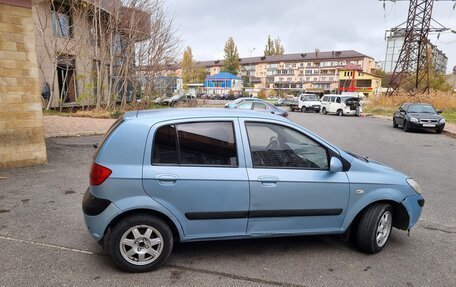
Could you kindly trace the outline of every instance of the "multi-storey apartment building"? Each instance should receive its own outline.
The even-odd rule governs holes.
[[[310,92],[326,92],[337,91],[339,84],[339,69],[349,64],[359,65],[363,71],[370,73],[374,71],[376,66],[375,61],[373,58],[353,50],[320,52],[318,49],[314,52],[300,53],[280,55],[243,58],[239,59],[241,67],[240,76],[244,77],[246,84],[256,92],[263,90],[294,90],[299,91],[304,90]],[[205,67],[211,76],[220,72],[223,65],[223,60],[215,60],[213,61],[203,61],[194,63],[196,66]],[[180,75],[180,66],[168,66],[165,73],[172,73],[176,75]]]
[[[394,72],[400,52],[404,43],[405,39],[405,31],[396,31],[387,36],[387,44],[384,64],[383,64],[385,72],[390,73]],[[428,49],[430,54],[431,62],[434,68],[434,70],[440,73],[446,73],[448,60],[447,56],[440,50],[436,46],[429,42],[428,45]]]

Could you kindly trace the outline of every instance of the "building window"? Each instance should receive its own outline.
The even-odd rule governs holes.
[[[356,87],[371,87],[372,83],[372,80],[368,79],[370,80],[357,80],[356,83]]]
[[[59,90],[59,100],[63,103],[75,102],[77,99],[76,88],[75,65],[75,61],[74,56],[62,55],[58,57],[56,71]]]
[[[68,38],[72,37],[71,24],[72,26],[71,19],[71,14],[70,9],[67,5],[58,2],[54,0],[51,4],[51,11],[52,23],[53,35],[61,37]]]

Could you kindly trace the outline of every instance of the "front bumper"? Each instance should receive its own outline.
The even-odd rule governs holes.
[[[109,224],[121,211],[115,204],[104,199],[97,198],[93,196],[90,192],[90,188],[88,188],[84,196],[82,207],[83,210],[84,220],[90,234],[96,241],[100,241],[103,237],[106,230]]]
[[[442,123],[436,123],[434,126],[425,126],[430,124],[429,123],[423,123],[419,122],[417,123],[409,122],[411,128],[416,129],[444,129],[445,125],[445,123],[441,124]],[[432,125],[433,123],[431,124]]]
[[[406,197],[402,203],[404,207],[405,207],[407,211],[409,216],[409,220],[408,229],[412,228],[417,222],[421,214],[425,201],[422,195],[418,194]]]
[[[309,108],[315,111],[320,111],[321,110],[321,106],[319,105],[314,105]]]

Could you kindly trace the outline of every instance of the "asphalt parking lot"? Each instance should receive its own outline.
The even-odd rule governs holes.
[[[99,245],[94,242],[86,230],[81,213],[81,200],[88,182],[88,174],[93,149],[91,145],[99,140],[99,136],[47,139],[49,163],[45,166],[0,170],[0,282],[0,286],[453,286],[456,279],[456,208],[456,140],[447,136],[424,132],[408,133],[392,128],[392,122],[384,119],[326,116],[319,114],[290,112],[290,119],[345,149],[373,158],[413,176],[423,187],[426,204],[421,219],[408,237],[406,232],[394,230],[388,246],[380,254],[368,255],[359,252],[335,236],[321,236],[225,241],[179,244],[175,248],[168,264],[154,272],[142,274],[129,274],[118,271]]]

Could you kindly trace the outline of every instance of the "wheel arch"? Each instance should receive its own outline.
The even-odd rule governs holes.
[[[129,217],[129,216],[141,214],[142,215],[146,214],[147,215],[151,215],[156,217],[164,221],[168,225],[171,230],[173,237],[173,241],[180,241],[182,237],[180,232],[175,222],[169,217],[165,214],[156,210],[143,208],[128,210],[124,212],[119,214],[111,220],[106,228],[103,237],[102,241],[107,237],[109,237],[112,227],[125,218]]]
[[[403,230],[407,230],[409,223],[409,215],[406,209],[402,203],[393,200],[387,199],[381,199],[383,200],[378,200],[370,203],[363,207],[356,215],[352,220],[347,229],[348,230],[354,229],[355,230],[363,213],[369,208],[374,205],[379,204],[385,203],[391,205],[393,209],[393,227]]]

